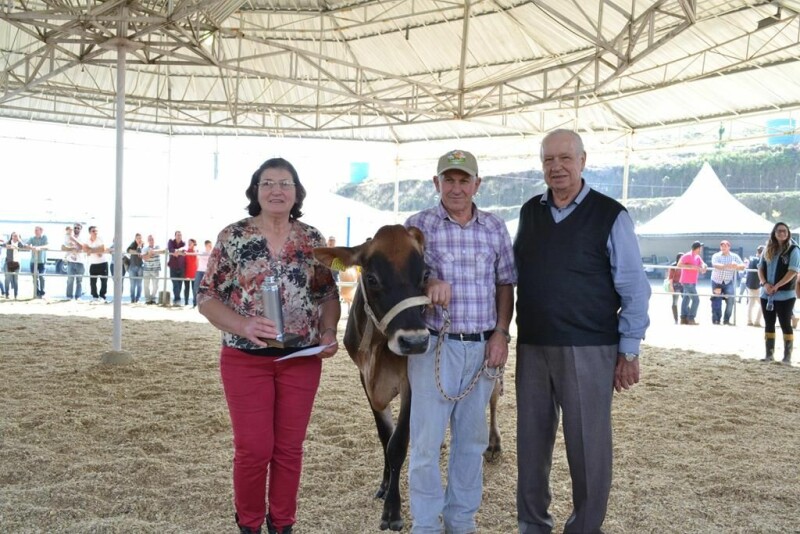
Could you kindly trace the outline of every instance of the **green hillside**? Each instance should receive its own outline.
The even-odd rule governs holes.
[[[672,163],[663,165],[631,167],[630,174],[628,209],[637,224],[648,221],[664,209],[689,186],[704,162],[708,161],[729,191],[747,207],[772,221],[783,220],[793,228],[800,227],[800,146],[761,146],[735,151],[720,151],[710,154],[681,156]],[[525,201],[545,189],[541,170],[530,171],[483,177],[476,202],[481,208],[489,210],[507,220],[517,218],[520,207]],[[394,184],[366,181],[359,184],[348,184],[338,189],[337,193],[382,210],[391,211],[394,207]],[[431,181],[427,180],[407,180],[399,182],[399,212],[414,212],[430,207],[436,196]],[[583,175],[593,187],[614,198],[621,198],[623,167],[616,166],[600,168],[587,167]],[[709,209],[712,209],[713,199],[709,199]]]

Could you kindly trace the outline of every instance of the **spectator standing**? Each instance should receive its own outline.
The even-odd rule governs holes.
[[[5,272],[5,291],[4,296],[8,299],[12,289],[15,300],[18,296],[18,280],[20,268],[19,257],[19,251],[23,244],[20,240],[17,232],[12,232],[8,241],[5,245],[6,251]]]
[[[107,249],[99,235],[97,226],[89,226],[89,238],[84,247],[84,251],[87,253],[89,263],[90,285],[91,294],[94,302],[106,302],[107,287],[108,283],[109,266],[106,256]],[[98,278],[100,281],[99,293],[97,286]]]
[[[196,291],[194,287],[194,281],[197,271],[197,253],[198,253],[196,239],[190,238],[187,245],[185,261],[185,277],[191,280],[188,282],[191,286],[193,304],[194,308],[196,305]],[[189,290],[188,287],[185,291],[185,298],[184,302],[188,307],[189,295]]]
[[[33,293],[35,299],[39,299],[45,296],[45,279],[44,275],[46,268],[46,261],[48,240],[41,226],[36,226],[34,230],[34,236],[27,239],[25,248],[31,250],[30,263],[30,269],[33,279]]]
[[[672,294],[672,304],[671,308],[674,321],[675,324],[678,324],[679,320],[678,303],[679,297],[682,293],[684,291],[680,282],[681,270],[678,266],[683,253],[678,253],[675,260],[667,271],[666,279],[668,279],[669,289]]]
[[[146,303],[148,305],[155,305],[158,293],[158,285],[161,268],[161,262],[160,255],[163,251],[155,244],[153,235],[148,235],[147,244],[142,248],[144,292]]]
[[[683,294],[681,308],[680,324],[685,325],[697,325],[696,316],[700,300],[697,291],[697,283],[700,273],[705,273],[707,270],[707,266],[702,258],[702,249],[704,244],[698,241],[692,243],[690,252],[685,253],[681,258],[679,262],[681,269],[680,282],[683,289]]]
[[[204,251],[197,255],[197,271],[195,274],[193,286],[193,308],[197,306],[196,294],[207,268],[209,257],[213,249],[213,243],[209,240],[204,241]]]
[[[756,254],[749,259],[745,281],[748,293],[748,326],[762,327],[761,322],[763,315],[760,303],[759,293],[761,287],[758,274],[758,266],[764,250],[764,245],[759,245],[756,250]]]
[[[745,264],[738,254],[731,252],[731,243],[727,240],[721,240],[720,245],[720,250],[712,255],[712,266],[711,281],[712,295],[711,300],[712,324],[720,325],[721,320],[724,325],[731,325],[731,316],[734,308],[736,275],[738,271],[744,270]],[[722,302],[724,298],[725,306],[724,317],[722,311]]]
[[[336,334],[340,311],[336,286],[329,270],[315,261],[312,250],[325,244],[324,238],[318,230],[299,221],[306,192],[293,166],[281,157],[265,161],[253,174],[246,190],[249,217],[226,227],[220,232],[198,292],[199,311],[222,332],[220,372],[234,437],[233,484],[236,523],[241,534],[259,533],[266,518],[268,533],[289,534],[295,522],[305,436],[321,375],[322,358],[333,356],[338,348]],[[265,340],[274,340],[279,333],[274,322],[264,316],[262,287],[268,276],[279,279],[285,330],[300,336],[300,346],[325,346],[320,355],[277,362],[275,358],[296,350],[270,347]]]
[[[4,256],[6,241],[0,237],[0,270],[5,271],[5,265]],[[6,298],[6,287],[4,281],[4,276],[3,279],[0,279],[0,295]]]
[[[759,279],[762,286],[760,296],[765,325],[765,343],[766,353],[764,361],[770,361],[774,359],[775,340],[776,336],[775,329],[776,318],[779,323],[783,334],[784,348],[783,364],[790,364],[793,348],[793,328],[791,320],[796,297],[796,280],[800,265],[800,247],[792,240],[789,226],[782,222],[778,222],[774,226],[758,268]]]
[[[132,304],[138,303],[142,295],[143,277],[143,267],[142,250],[144,246],[142,235],[136,232],[134,241],[128,246],[127,251],[130,255],[128,270],[130,281],[130,296]]]
[[[516,278],[511,240],[504,222],[496,216],[478,209],[472,200],[481,185],[476,158],[469,152],[454,149],[439,159],[433,182],[440,199],[437,205],[410,217],[404,225],[420,229],[425,236],[425,260],[432,272],[425,289],[433,305],[425,313],[425,319],[434,337],[425,353],[408,357],[408,379],[411,387],[409,483],[410,505],[413,521],[412,534],[448,532],[463,533],[476,531],[475,515],[481,503],[483,455],[489,440],[485,411],[496,382],[484,372],[484,366],[495,370],[504,366],[508,357],[509,325],[513,311],[513,288]],[[440,452],[449,425],[450,431],[450,453],[447,464],[446,487],[442,487]],[[437,386],[438,377],[445,392],[452,397],[459,396],[475,375],[480,377],[471,392],[462,399],[445,398]],[[448,309],[451,325],[443,341],[435,339],[444,324],[443,309]],[[440,343],[441,351],[438,369],[436,351]]]
[[[651,290],[644,272],[633,221],[622,204],[590,188],[581,175],[587,158],[580,136],[571,130],[556,130],[545,135],[540,151],[547,191],[522,205],[514,249],[518,274],[517,309],[518,340],[516,362],[518,478],[517,507],[520,534],[550,533],[554,522],[548,510],[550,503],[550,470],[559,421],[563,413],[563,432],[572,484],[573,509],[564,526],[565,533],[600,533],[606,514],[612,479],[612,436],[611,413],[613,393],[628,389],[639,381],[639,348],[649,323],[648,306]]]
[[[181,306],[181,286],[184,285],[187,294],[189,289],[188,280],[184,281],[185,276],[186,256],[185,257],[186,244],[182,239],[182,232],[176,231],[173,239],[168,240],[168,244],[167,248],[169,253],[168,265],[170,272],[170,278],[172,279],[173,297],[173,306]]]
[[[81,223],[75,222],[71,230],[68,226],[61,249],[66,252],[65,259],[67,263],[67,276],[66,293],[67,299],[72,299],[79,300],[82,295],[82,279],[85,272],[85,255],[83,251],[85,246],[85,241],[80,235],[82,228]]]

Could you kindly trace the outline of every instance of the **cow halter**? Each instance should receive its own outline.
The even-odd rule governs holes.
[[[504,370],[503,367],[493,370],[488,368],[485,361],[466,388],[459,394],[455,396],[447,395],[441,383],[440,370],[441,350],[442,344],[451,322],[447,308],[443,308],[443,324],[437,337],[437,343],[435,351],[435,375],[437,388],[444,399],[451,402],[456,402],[461,400],[471,393],[480,378],[484,376],[491,380],[502,380]],[[367,324],[358,350],[368,352],[373,332],[373,325],[385,336],[388,325],[392,319],[402,311],[414,306],[429,305],[432,301],[426,296],[411,297],[401,301],[391,308],[380,322],[372,311],[367,298],[366,291],[363,287],[361,293],[364,300],[364,309],[370,320]]]
[[[385,314],[383,318],[379,321],[369,305],[366,289],[362,287],[361,293],[364,301],[364,309],[370,320],[367,324],[359,347],[359,351],[368,351],[373,333],[373,325],[385,336],[388,325],[400,312],[411,307],[429,305],[431,302],[427,296],[420,296],[410,297],[401,301],[396,304]]]

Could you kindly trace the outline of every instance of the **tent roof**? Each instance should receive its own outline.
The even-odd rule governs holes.
[[[800,0],[476,0],[461,2],[438,0],[70,0],[7,0],[0,9],[0,116],[114,127],[117,50],[126,50],[126,126],[131,129],[174,134],[249,134],[405,142],[472,137],[535,135],[561,126],[617,138],[623,132],[800,109]]]
[[[722,183],[710,165],[706,161],[687,190],[661,213],[637,228],[636,232],[640,237],[662,235],[679,235],[698,236],[710,234],[718,235],[757,234],[765,235],[771,232],[773,223],[752,211],[731,195]]]

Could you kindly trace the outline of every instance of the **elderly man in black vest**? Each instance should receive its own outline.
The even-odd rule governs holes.
[[[581,175],[587,159],[580,135],[568,130],[557,130],[546,135],[540,151],[548,191],[529,200],[522,207],[514,250],[518,272],[516,381],[518,421],[518,517],[520,534],[550,533],[554,522],[548,510],[550,502],[549,476],[556,433],[562,411],[564,436],[573,487],[573,510],[565,525],[564,533],[599,533],[605,518],[612,477],[611,403],[613,392],[628,389],[639,381],[639,347],[649,323],[648,308],[650,288],[643,270],[633,222],[622,204],[590,188]]]

